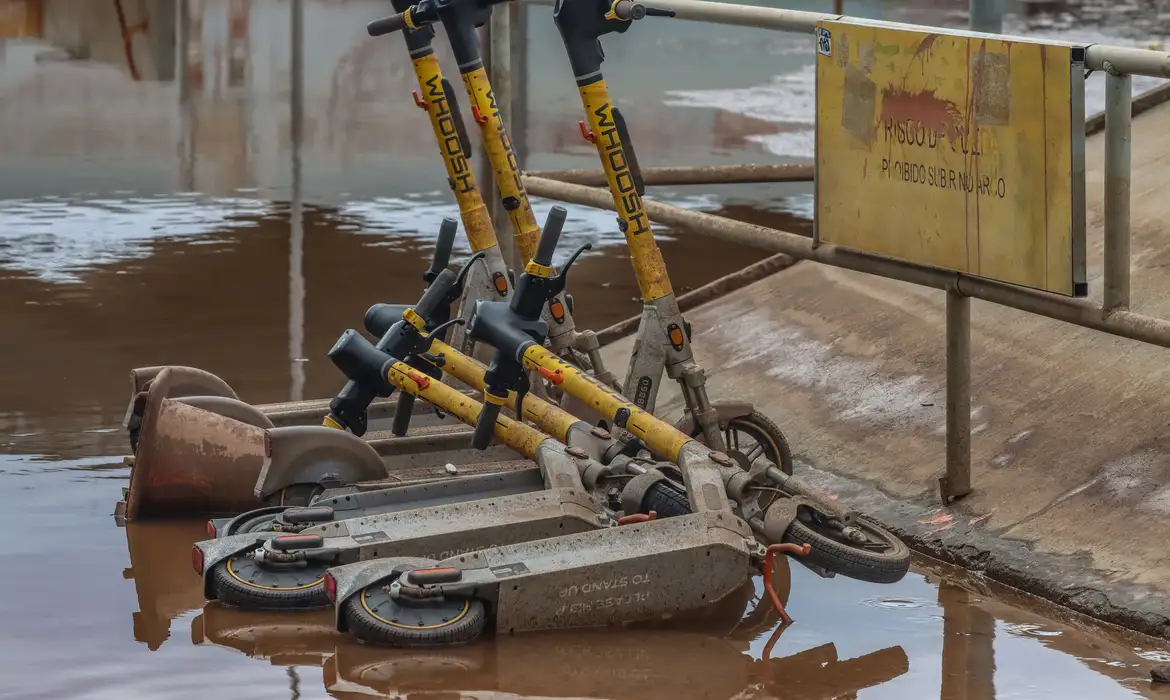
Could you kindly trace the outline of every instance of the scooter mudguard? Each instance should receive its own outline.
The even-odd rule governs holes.
[[[275,426],[269,417],[252,405],[237,399],[220,396],[201,396],[178,397],[176,400],[191,406],[251,425],[263,428],[274,428]]]
[[[126,496],[125,519],[129,521],[150,516],[180,517],[219,512],[242,512],[262,505],[253,494],[256,479],[267,458],[265,452],[265,429],[191,405],[180,399],[169,398],[167,390],[171,376],[169,367],[159,374],[148,392],[141,431]]]
[[[715,410],[718,423],[722,429],[726,429],[730,420],[750,415],[754,409],[753,404],[749,402],[728,400],[730,401],[711,401],[711,407]],[[695,435],[697,430],[693,415],[688,412],[677,421],[673,427],[687,435]]]
[[[375,448],[366,441],[348,432],[322,426],[291,426],[267,431],[269,458],[254,480],[254,495],[260,501],[278,493],[283,489],[296,484],[317,484],[327,480],[333,483],[347,484],[388,478],[386,465]]]
[[[193,367],[174,365],[166,365],[132,369],[130,372],[131,397],[146,389],[145,385],[157,377],[164,370],[171,370],[169,384],[168,397],[173,398],[188,396],[219,396],[236,399],[240,398],[229,385],[215,374]]]

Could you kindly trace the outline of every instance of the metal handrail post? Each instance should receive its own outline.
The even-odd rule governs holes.
[[[971,479],[971,440],[970,313],[971,299],[953,287],[946,290],[946,450],[945,475],[939,479],[940,494],[945,505],[972,492]]]
[[[1132,76],[1115,72],[1110,64],[1106,64],[1106,82],[1104,190],[1104,278],[1103,309],[1107,314],[1119,309],[1128,309],[1130,305],[1130,240],[1131,236],[1130,221],[1132,114]]]

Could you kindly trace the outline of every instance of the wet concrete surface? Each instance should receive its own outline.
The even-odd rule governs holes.
[[[156,21],[131,43],[141,81],[130,81],[112,6],[63,0],[45,5],[42,39],[0,40],[0,403],[0,567],[0,698],[371,697],[929,698],[1170,697],[1147,683],[1147,667],[1170,653],[1151,641],[1105,629],[923,560],[901,584],[877,588],[842,579],[827,582],[793,565],[786,600],[797,621],[762,659],[775,621],[745,629],[742,604],[660,629],[525,636],[435,653],[395,653],[365,647],[330,633],[326,617],[253,615],[205,604],[188,560],[191,543],[205,536],[203,522],[158,522],[116,528],[110,512],[128,478],[122,421],[130,367],[176,362],[213,370],[254,403],[326,396],[340,384],[323,354],[372,302],[415,299],[440,217],[452,214],[424,120],[411,103],[400,48],[360,41],[361,25],[383,10],[383,2],[307,2],[307,23],[316,33],[307,54],[305,142],[291,143],[283,32],[287,2],[204,0],[196,55],[204,57],[193,92],[182,101]],[[801,157],[766,137],[801,132],[803,121],[784,116],[800,92],[798,78],[769,110],[743,110],[720,89],[753,89],[810,62],[796,53],[802,37],[739,29],[715,32],[687,23],[675,34],[659,28],[639,50],[610,44],[612,65],[638,65],[643,72],[615,71],[611,86],[624,97],[643,163],[778,161]],[[637,313],[636,288],[609,213],[575,209],[563,248],[588,240],[597,245],[572,275],[581,326],[598,329]],[[657,190],[654,197],[807,234],[811,202],[807,185]],[[591,153],[573,140],[577,108],[563,83],[535,69],[532,79],[547,97],[533,107],[526,146],[531,167],[592,167]],[[763,257],[758,251],[663,229],[661,246],[680,294]],[[703,63],[703,72],[657,80],[698,42],[727,59]],[[151,3],[124,3],[132,25]],[[856,13],[889,14],[883,5],[857,3]],[[733,58],[746,52],[770,58],[740,66]],[[289,169],[295,152],[304,165],[298,176]],[[238,34],[242,17],[261,29]],[[667,118],[670,130],[649,128]]]

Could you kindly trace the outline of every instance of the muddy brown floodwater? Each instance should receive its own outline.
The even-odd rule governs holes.
[[[797,623],[769,645],[776,619],[757,607],[760,582],[701,617],[620,631],[534,634],[435,652],[393,652],[362,646],[330,632],[328,615],[254,615],[205,604],[188,560],[191,543],[205,536],[203,522],[157,522],[116,528],[111,511],[128,479],[122,419],[130,367],[182,363],[219,373],[247,400],[262,402],[326,396],[341,384],[324,353],[373,301],[413,301],[441,218],[454,213],[424,117],[414,108],[401,45],[364,38],[361,27],[387,7],[376,0],[307,0],[303,130],[294,142],[289,97],[288,3],[281,0],[189,0],[187,42],[176,55],[172,3],[122,2],[122,27],[113,3],[94,0],[4,0],[0,7],[0,499],[0,698],[454,698],[939,698],[943,700],[1170,697],[1147,682],[1148,666],[1169,656],[1162,645],[1089,624],[925,561],[899,584],[885,587],[819,578],[797,565],[777,576]],[[639,26],[644,42],[609,42],[612,79],[644,164],[808,161],[811,53],[801,37],[749,29],[680,24]],[[518,139],[532,168],[591,167],[594,156],[576,135],[577,105],[547,17],[532,9],[529,128]],[[610,213],[573,207],[561,253],[586,240],[596,245],[570,277],[581,326],[599,329],[638,312],[636,286]],[[806,185],[654,190],[656,198],[809,234],[812,190]],[[763,257],[762,252],[662,228],[660,244],[680,294]],[[855,14],[901,18],[902,10],[862,1],[849,6]],[[824,10],[811,1],[785,5]],[[535,201],[540,218],[552,203]]]

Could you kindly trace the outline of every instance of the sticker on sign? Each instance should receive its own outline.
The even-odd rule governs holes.
[[[829,29],[823,27],[817,28],[817,52],[822,55],[829,57],[831,57],[831,34]]]

